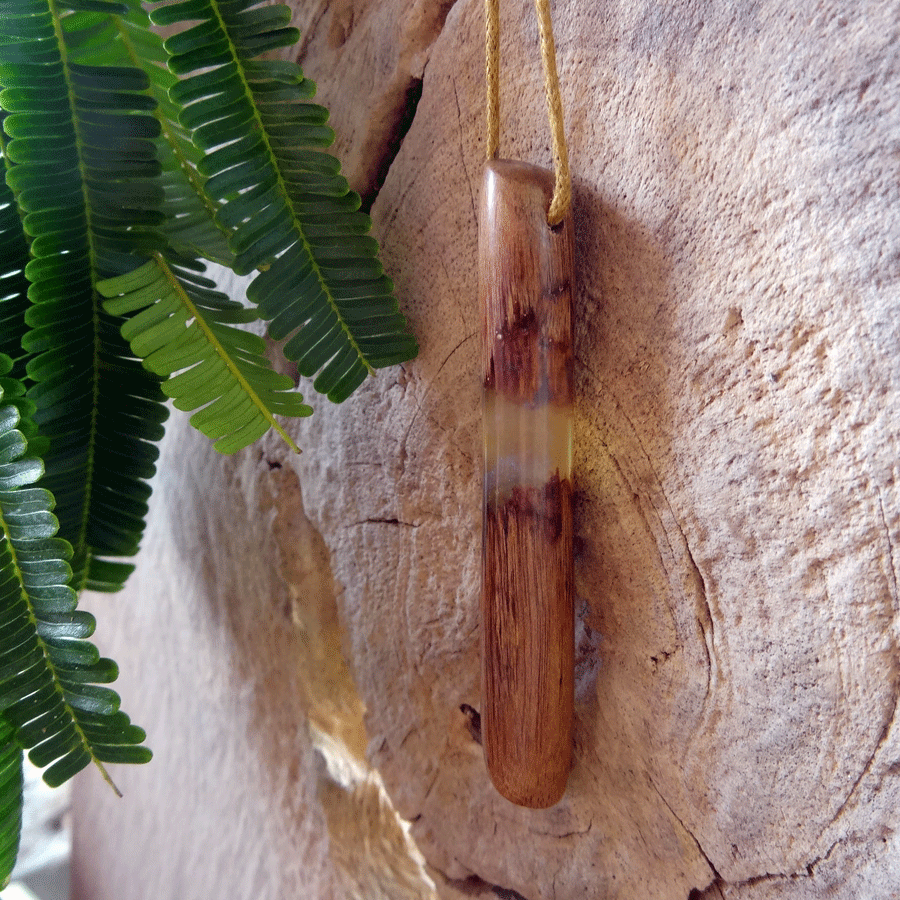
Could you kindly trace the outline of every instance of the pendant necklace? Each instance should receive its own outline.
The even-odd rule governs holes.
[[[482,735],[488,771],[498,792],[517,805],[545,809],[563,796],[572,760],[574,689],[574,661],[572,479],[573,382],[572,305],[574,250],[570,178],[548,0],[536,0],[555,172],[523,162],[499,159],[499,0],[486,0],[487,152],[479,215],[479,296],[482,322],[484,479],[482,553]]]

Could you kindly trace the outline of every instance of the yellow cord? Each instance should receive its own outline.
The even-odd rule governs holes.
[[[550,0],[535,0],[539,27],[545,91],[551,135],[555,175],[554,191],[548,213],[548,223],[553,226],[559,223],[568,213],[572,201],[570,173],[564,127],[564,119],[556,61],[555,47],[550,10]],[[486,83],[487,87],[486,120],[487,129],[486,154],[488,159],[496,158],[499,150],[500,94],[499,76],[500,54],[499,23],[499,0],[485,0],[486,46]]]
[[[544,71],[545,89],[551,133],[555,172],[555,182],[554,193],[548,214],[548,221],[551,226],[558,224],[566,216],[571,204],[571,180],[564,128],[563,110],[556,61],[555,46],[549,4],[549,0],[536,0],[541,43],[541,52]]]
[[[485,0],[486,38],[486,74],[487,96],[486,112],[487,140],[486,154],[488,159],[496,158],[499,148],[500,87],[499,80],[500,47],[499,28],[499,0]]]

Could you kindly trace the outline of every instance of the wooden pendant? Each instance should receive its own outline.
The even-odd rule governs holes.
[[[554,186],[550,171],[516,161],[494,160],[487,163],[482,191],[479,230],[479,289],[483,328],[483,412],[484,470],[482,624],[482,732],[487,765],[494,785],[503,796],[521,806],[543,808],[555,804],[563,795],[572,762],[574,675],[572,515],[572,316],[573,231],[571,213],[554,229],[545,221]]]

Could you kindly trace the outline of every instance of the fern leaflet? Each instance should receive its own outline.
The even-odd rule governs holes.
[[[15,729],[0,715],[0,891],[8,885],[18,852],[22,822],[23,798],[23,752],[15,738]]]
[[[161,163],[161,181],[164,192],[164,207],[170,213],[161,229],[173,248],[182,255],[197,256],[231,267],[233,260],[225,235],[215,221],[217,206],[203,189],[205,178],[198,169],[203,153],[192,142],[189,131],[178,120],[179,106],[170,98],[170,91],[179,80],[167,68],[168,56],[161,37],[152,30],[148,16],[138,0],[128,0],[128,14],[115,20],[122,47],[122,64],[141,68],[149,77],[149,92],[158,105],[154,113],[162,131],[156,142],[157,153]]]
[[[392,294],[394,288],[377,259],[377,242],[367,235],[371,220],[359,210],[360,200],[340,174],[337,159],[321,151],[334,141],[325,108],[310,102],[315,88],[294,62],[257,59],[263,53],[296,43],[298,32],[288,26],[291,14],[285,6],[259,6],[258,0],[185,0],[155,6],[150,18],[162,25],[201,20],[165,42],[173,72],[187,77],[171,89],[172,98],[184,107],[180,120],[207,155],[198,167],[207,178],[204,190],[220,208],[216,218],[229,235],[238,274],[262,269],[247,291],[270,324],[269,334],[277,340],[289,338],[282,351],[307,376],[318,374],[313,387],[337,403],[348,397],[372,370],[414,357],[418,349]]]
[[[155,258],[131,273],[99,284],[98,288],[107,298],[105,310],[118,316],[138,312],[123,327],[123,334],[131,343],[131,349],[151,371],[163,377],[178,373],[163,383],[162,389],[182,411],[205,407],[191,417],[192,424],[215,441],[215,450],[229,454],[245,447],[273,427],[296,453],[300,451],[275,419],[275,415],[306,416],[311,414],[289,377],[275,373],[265,355],[265,342],[258,336],[232,326],[256,320],[256,314],[217,291],[213,282],[156,254]]]
[[[33,421],[49,442],[44,485],[55,494],[61,533],[74,547],[75,588],[118,590],[132,567],[102,557],[134,554],[139,542],[157,450],[148,442],[159,439],[166,414],[157,380],[134,360],[119,332],[120,322],[102,312],[96,281],[133,269],[144,255],[164,246],[156,230],[163,220],[155,147],[160,125],[148,112],[154,104],[146,92],[149,78],[140,70],[118,65],[111,17],[84,10],[124,11],[124,6],[91,0],[63,5],[52,0],[17,0],[13,12],[0,18],[0,82],[9,140],[7,179],[31,239],[31,260],[25,268],[30,305],[24,318],[29,329],[21,343],[30,357],[26,372],[36,383],[27,394],[37,407]]]
[[[23,223],[12,192],[4,181],[0,180],[0,280],[0,353],[7,355],[15,362],[13,373],[18,378],[24,377],[26,357],[22,347],[22,339],[26,331],[25,314],[28,307],[27,291],[29,283],[25,275],[25,268],[29,260],[29,246],[23,231]],[[0,110],[0,132],[6,115]],[[5,165],[13,165],[6,158],[6,154],[0,149]],[[0,103],[4,99],[0,93]]]
[[[13,406],[0,406],[0,625],[0,710],[4,721],[15,728],[15,739],[37,766],[48,767],[43,776],[51,787],[62,783],[93,760],[108,779],[103,762],[142,762],[150,759],[150,751],[139,745],[146,735],[119,712],[119,695],[101,684],[116,680],[118,669],[113,661],[101,658],[94,645],[85,640],[94,631],[94,617],[76,609],[76,595],[69,586],[71,546],[56,536],[58,524],[52,512],[52,494],[34,485],[43,472],[40,460],[26,456],[26,440],[16,428],[18,414]]]

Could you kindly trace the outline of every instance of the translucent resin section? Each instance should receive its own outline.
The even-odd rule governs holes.
[[[543,487],[555,476],[560,479],[571,479],[573,418],[571,405],[545,403],[534,406],[525,405],[487,388],[483,395],[484,482],[485,502],[505,502],[515,487]]]

